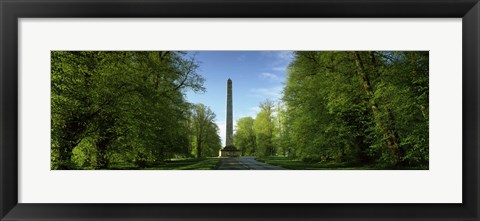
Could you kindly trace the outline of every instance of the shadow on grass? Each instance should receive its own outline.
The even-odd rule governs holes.
[[[428,168],[410,167],[393,168],[383,167],[379,165],[364,165],[349,163],[334,163],[312,162],[305,162],[300,160],[284,157],[276,156],[274,157],[260,157],[254,158],[258,161],[273,165],[280,166],[287,169],[298,170],[428,170]]]
[[[125,164],[114,164],[108,169],[113,170],[214,170],[219,166],[220,162],[220,158],[202,158],[200,159],[177,159],[155,163],[147,163],[145,167],[137,167],[133,165]]]

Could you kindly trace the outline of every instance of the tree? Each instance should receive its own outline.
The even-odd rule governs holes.
[[[251,156],[256,154],[256,133],[254,129],[254,119],[251,117],[243,117],[245,118],[240,118],[237,122],[236,126],[237,124],[236,130],[234,136],[234,140],[235,146],[239,148],[242,156]]]
[[[254,130],[256,134],[256,144],[257,148],[256,155],[261,156],[271,156],[275,155],[275,147],[273,143],[274,133],[275,127],[273,119],[274,111],[274,104],[271,100],[267,100],[260,104],[260,112],[258,113],[254,122]]]
[[[278,111],[283,120],[280,137],[292,144],[291,151],[296,157],[304,160],[322,162],[357,163],[369,164],[373,163],[386,167],[400,167],[404,166],[423,167],[428,166],[428,52],[375,52],[371,51],[335,52],[317,52],[304,51],[295,53],[295,58],[288,68],[287,80],[282,100],[285,102],[285,112]]]
[[[274,144],[277,148],[277,152],[284,156],[292,156],[293,152],[291,140],[291,131],[290,126],[287,121],[287,114],[285,105],[282,101],[278,101],[276,108],[276,116],[274,117],[275,131]]]
[[[206,132],[205,140],[203,145],[202,146],[203,149],[202,154],[206,157],[217,157],[222,146],[221,139],[219,135],[219,129],[217,125],[215,123],[211,122],[208,126]]]
[[[379,76],[378,69],[379,69],[375,52],[362,52],[354,51],[352,53],[357,68],[356,70],[362,81],[363,88],[367,97],[368,102],[373,114],[374,123],[383,133],[383,137],[385,138],[388,147],[391,151],[392,157],[390,157],[390,164],[395,166],[402,157],[402,153],[400,152],[398,135],[392,124],[392,116],[390,108],[386,106],[379,110],[379,106],[374,96],[376,92],[374,90],[371,85],[370,76],[377,77]],[[361,52],[364,57],[368,56],[369,60],[369,64],[364,64],[366,63],[362,59]],[[384,113],[380,113],[383,111]]]
[[[190,104],[184,99],[184,90],[204,91],[203,85],[204,79],[196,73],[198,65],[193,57],[189,58],[182,52],[144,52],[138,51],[126,52],[90,51],[80,52],[54,51],[51,56],[52,68],[52,88],[51,92],[52,108],[52,169],[66,169],[92,167],[102,169],[111,167],[111,163],[124,165],[131,162],[142,168],[148,162],[162,161],[179,154],[185,155],[185,146],[189,146],[189,120]]]
[[[201,159],[202,155],[203,147],[208,137],[209,133],[216,132],[216,130],[212,130],[211,128],[214,123],[215,115],[211,109],[202,104],[196,104],[193,109],[192,120],[193,118],[194,135],[195,133],[196,157]]]

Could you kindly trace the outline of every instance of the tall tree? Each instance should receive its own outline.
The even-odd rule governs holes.
[[[400,167],[405,166],[428,167],[428,52],[372,52],[366,51],[336,52],[317,52],[304,51],[295,53],[295,58],[288,68],[287,80],[282,100],[286,103],[283,127],[287,129],[288,133],[280,135],[293,144],[292,151],[295,156],[305,160],[324,162],[375,163],[387,167]]]
[[[205,157],[215,157],[219,155],[219,150],[220,150],[222,146],[221,139],[219,135],[219,129],[216,123],[211,122],[208,126],[206,132],[204,144],[202,146],[203,150],[202,152]]]
[[[125,163],[132,162],[141,167],[148,161],[163,160],[178,154],[185,154],[183,146],[188,146],[188,125],[190,106],[184,98],[184,90],[203,91],[203,78],[195,72],[198,66],[194,58],[188,58],[184,52],[157,52],[89,51],[81,52],[53,51],[51,55],[52,88],[51,92],[52,108],[52,169],[66,169],[92,167],[101,169],[110,167],[110,163]]]
[[[252,156],[256,154],[256,134],[254,128],[254,119],[251,117],[245,117],[239,119],[236,124],[236,130],[234,136],[234,140],[235,146],[239,148],[242,156]]]
[[[276,153],[274,144],[273,143],[274,134],[275,126],[273,119],[274,115],[274,104],[271,100],[267,100],[260,104],[260,112],[258,113],[254,122],[254,128],[256,135],[256,144],[257,148],[256,155],[263,156],[272,156]]]
[[[203,145],[204,145],[208,135],[209,129],[212,125],[216,116],[215,115],[213,111],[208,107],[202,104],[196,104],[193,109],[193,112],[192,116],[195,136],[196,140],[195,145],[196,143],[196,150],[195,148],[197,158],[201,158],[202,157]]]

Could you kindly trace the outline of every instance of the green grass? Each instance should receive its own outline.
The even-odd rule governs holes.
[[[144,169],[149,170],[212,170],[218,167],[220,160],[219,158],[206,158],[202,159],[188,159],[178,160],[166,161],[161,164],[158,164],[151,167],[147,167]]]
[[[204,158],[200,159],[173,159],[169,161],[166,161],[158,163],[148,164],[144,168],[140,168],[132,166],[125,165],[125,166],[116,165],[109,169],[118,170],[213,170],[217,168],[220,162],[220,158]]]
[[[287,169],[300,170],[390,170],[387,168],[381,167],[377,165],[359,165],[344,163],[333,163],[311,162],[304,162],[300,160],[277,156],[275,157],[257,157],[256,160],[262,162],[282,167]],[[397,169],[404,169],[408,170],[417,169],[426,169],[424,168],[394,168]]]

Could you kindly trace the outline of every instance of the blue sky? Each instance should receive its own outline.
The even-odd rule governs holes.
[[[194,55],[200,66],[197,72],[205,78],[206,93],[195,93],[191,91],[186,92],[187,100],[192,103],[202,103],[210,107],[216,113],[216,122],[219,127],[223,145],[225,140],[226,104],[226,83],[228,78],[232,79],[233,95],[233,109],[234,127],[236,121],[240,118],[248,116],[255,117],[258,112],[258,108],[259,104],[267,99],[274,101],[280,99],[286,76],[286,69],[288,65],[293,59],[292,51],[189,51],[187,56]]]

